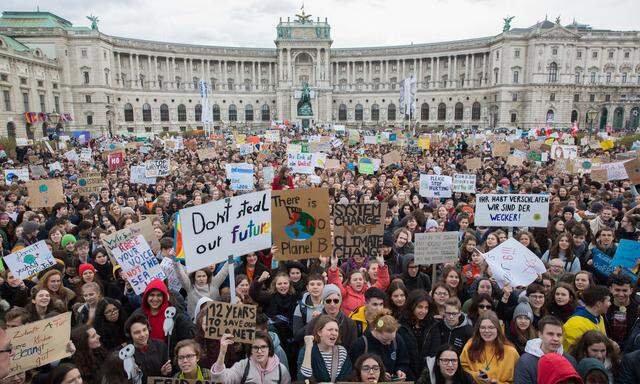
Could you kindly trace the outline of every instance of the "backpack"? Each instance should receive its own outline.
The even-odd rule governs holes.
[[[249,373],[250,369],[250,358],[247,358],[247,364],[246,364],[242,378],[240,382],[245,383]],[[280,362],[278,365],[278,378],[277,383],[280,384],[281,382],[282,376],[282,372],[281,367],[282,369],[282,365]]]

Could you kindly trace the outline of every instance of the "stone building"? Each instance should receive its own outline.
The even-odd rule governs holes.
[[[272,119],[302,121],[296,106],[303,84],[308,83],[311,90],[312,115],[303,118],[316,123],[340,123],[348,126],[381,127],[415,124],[427,128],[485,128],[508,127],[534,128],[548,124],[558,127],[568,127],[576,120],[581,129],[604,129],[608,124],[617,130],[638,128],[640,104],[640,31],[599,30],[574,22],[568,25],[545,20],[527,28],[508,28],[496,36],[445,42],[396,46],[352,48],[333,48],[329,22],[303,14],[279,22],[275,35],[275,48],[226,47],[168,43],[111,36],[99,31],[95,22],[92,28],[75,26],[67,20],[47,12],[4,12],[0,20],[0,125],[4,134],[39,137],[43,131],[40,122],[28,125],[23,112],[65,113],[74,119],[63,123],[65,129],[141,133],[199,129],[202,111],[197,83],[202,79],[212,86],[211,107],[216,126],[243,127],[266,127]],[[412,75],[417,79],[416,110],[410,120],[399,110],[399,81]]]

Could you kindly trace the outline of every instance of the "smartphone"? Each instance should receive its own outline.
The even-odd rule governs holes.
[[[482,380],[488,380],[489,378],[486,372],[482,370],[480,370],[479,373],[479,378]]]

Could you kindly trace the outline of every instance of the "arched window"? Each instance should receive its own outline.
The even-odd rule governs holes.
[[[124,114],[125,122],[133,122],[134,120],[134,113],[132,104],[128,103],[126,103],[124,107]]]
[[[248,104],[246,105],[245,106],[245,121],[253,121],[254,116],[253,115],[253,109],[252,105]]]
[[[549,66],[549,75],[548,79],[550,83],[554,83],[557,82],[558,67],[556,63],[554,62],[552,62]]]
[[[387,119],[392,121],[395,120],[396,120],[396,108],[395,104],[389,104],[388,107],[387,115]]]
[[[614,110],[613,121],[613,127],[614,131],[619,131],[621,130],[623,126],[624,114],[624,110],[622,107],[618,107]]]
[[[270,113],[270,107],[266,103],[262,105],[261,110],[261,120],[265,122],[268,121],[270,121],[271,116]]]
[[[7,125],[7,136],[13,138],[17,137],[16,136],[16,127],[14,122],[8,122]]]
[[[195,115],[195,121],[200,122],[202,119],[202,106],[201,104],[197,104],[194,109]]]
[[[571,123],[578,121],[578,111],[576,110],[572,110],[571,115]]]
[[[425,121],[428,120],[429,120],[429,106],[427,103],[423,103],[421,106],[421,117],[420,119]]]
[[[440,121],[442,121],[446,119],[446,107],[445,103],[440,103],[438,106],[437,119]]]
[[[178,121],[183,122],[187,121],[187,118],[186,107],[184,104],[180,104],[177,109],[178,115]]]
[[[554,119],[555,115],[554,111],[550,109],[550,110],[547,111],[546,116],[546,123],[550,123],[549,124],[554,122]]]
[[[169,109],[167,105],[166,104],[162,104],[160,107],[160,115],[161,121],[166,122],[170,120],[169,111]]]
[[[463,105],[461,102],[457,102],[459,103],[456,103],[454,111],[454,120],[462,120],[463,118]]]
[[[361,104],[357,104],[355,107],[355,120],[358,121],[362,121],[363,119],[363,107]]]
[[[378,121],[379,119],[379,107],[377,104],[373,104],[371,107],[371,120],[374,121]]]
[[[608,117],[608,109],[605,107],[603,107],[601,111],[600,118],[599,130],[605,130],[606,128]]]
[[[481,114],[481,108],[480,103],[476,101],[476,102],[473,103],[472,108],[472,120],[476,121],[480,120]]]
[[[346,121],[347,119],[347,108],[345,104],[341,104],[339,107],[338,114],[338,120],[341,121]]]
[[[215,104],[214,104],[212,108],[212,117],[213,121],[219,121],[221,120],[220,115],[220,109],[219,105]]]
[[[231,121],[237,121],[237,109],[234,103],[228,106],[228,120]]]
[[[144,103],[142,109],[143,117],[143,121],[146,122],[151,122],[152,120],[151,108],[149,104],[148,103]]]

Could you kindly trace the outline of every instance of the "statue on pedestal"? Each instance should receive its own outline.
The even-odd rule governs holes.
[[[308,83],[304,83],[300,99],[297,105],[297,110],[298,116],[313,116],[311,101],[310,90]]]

